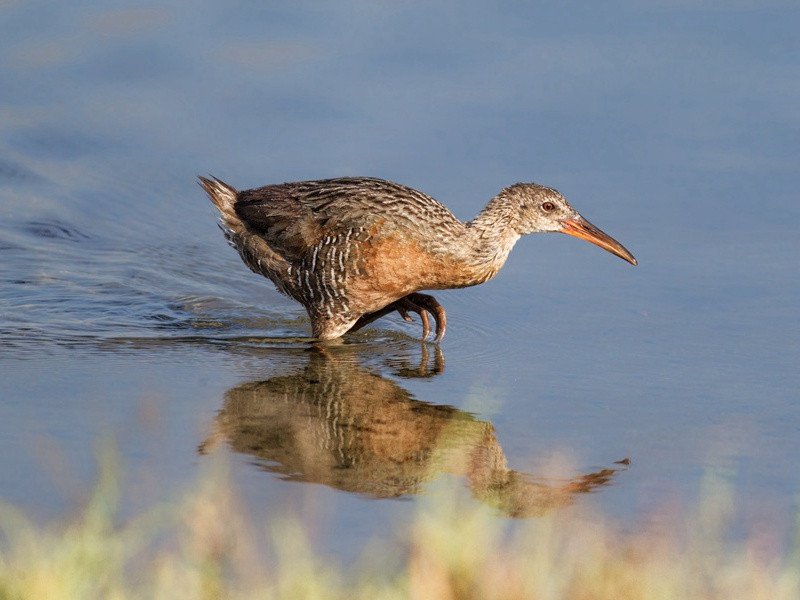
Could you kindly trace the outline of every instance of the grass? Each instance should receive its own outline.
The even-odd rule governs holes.
[[[570,509],[509,526],[509,522],[469,499],[457,486],[440,485],[420,503],[412,524],[354,568],[344,570],[323,560],[307,543],[309,532],[295,519],[282,518],[260,525],[246,518],[223,473],[204,477],[177,500],[120,522],[117,512],[119,467],[112,457],[102,460],[98,482],[82,510],[65,522],[38,525],[15,506],[0,506],[0,599],[210,599],[214,598],[315,599],[493,599],[588,600],[665,599],[785,600],[800,598],[800,544],[787,551],[766,552],[753,541],[725,543],[725,530],[733,516],[730,493],[721,482],[712,483],[694,514],[681,518],[681,527],[644,525],[635,533],[622,534],[612,521]]]

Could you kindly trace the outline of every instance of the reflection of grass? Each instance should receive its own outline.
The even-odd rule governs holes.
[[[265,527],[263,534],[247,520],[222,477],[208,477],[176,503],[118,523],[114,514],[118,495],[113,460],[105,460],[98,484],[84,510],[65,525],[38,527],[13,506],[0,507],[0,599],[125,598],[401,598],[682,599],[800,599],[800,564],[796,551],[792,557],[768,556],[749,543],[723,544],[721,521],[729,517],[729,496],[709,493],[692,522],[679,536],[662,529],[622,536],[607,521],[576,516],[574,511],[557,512],[547,517],[514,524],[514,531],[508,531],[506,522],[458,491],[438,484],[432,499],[423,500],[411,527],[380,552],[375,552],[357,568],[346,572],[325,563],[307,544],[306,532],[297,520],[282,519]]]

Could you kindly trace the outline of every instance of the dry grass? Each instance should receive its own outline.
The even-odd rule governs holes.
[[[251,598],[478,599],[597,600],[654,599],[795,600],[800,597],[800,562],[797,551],[766,555],[747,543],[723,544],[725,525],[731,516],[730,494],[716,484],[676,535],[675,528],[646,528],[638,534],[620,534],[612,523],[567,509],[508,530],[508,522],[446,485],[436,486],[436,493],[422,501],[411,528],[391,542],[391,547],[348,573],[324,563],[307,544],[307,533],[295,520],[283,519],[260,526],[248,521],[221,474],[206,477],[178,501],[118,524],[116,516],[118,466],[109,458],[103,462],[99,481],[84,510],[66,524],[36,525],[17,509],[7,505],[0,508],[0,599],[171,599]],[[402,548],[400,561],[378,558],[397,554],[396,547]]]

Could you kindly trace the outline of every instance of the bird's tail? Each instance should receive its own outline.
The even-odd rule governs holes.
[[[206,192],[210,199],[220,212],[219,226],[225,234],[226,239],[233,245],[238,248],[236,238],[245,232],[246,228],[240,219],[236,214],[234,206],[236,202],[238,193],[236,189],[217,178],[212,176],[211,179],[202,176],[198,176],[198,183]]]
[[[238,191],[233,187],[217,178],[212,176],[211,179],[202,176],[198,176],[199,184],[206,192],[211,200],[220,211],[224,217],[232,213],[235,215],[233,207],[236,201]]]
[[[288,293],[284,285],[285,273],[290,265],[283,257],[270,247],[266,239],[256,232],[250,231],[248,227],[236,213],[235,206],[239,192],[233,187],[213,176],[209,178],[198,176],[198,183],[206,192],[211,200],[220,212],[219,225],[230,245],[236,248],[245,263],[250,269],[271,279],[277,284],[280,291]]]

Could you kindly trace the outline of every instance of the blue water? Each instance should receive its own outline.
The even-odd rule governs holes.
[[[771,515],[777,525],[795,514],[800,482],[794,461],[800,454],[800,314],[798,165],[800,161],[800,10],[792,3],[683,3],[550,6],[546,3],[370,2],[268,4],[87,2],[78,7],[22,0],[0,10],[0,496],[46,518],[74,507],[94,477],[98,449],[111,439],[121,452],[131,507],[180,492],[219,454],[230,457],[232,479],[245,500],[268,516],[292,506],[318,516],[323,546],[353,557],[368,539],[393,531],[440,473],[414,474],[397,495],[412,502],[378,498],[385,489],[348,463],[348,483],[321,467],[333,455],[299,455],[300,445],[266,449],[235,432],[270,421],[250,406],[239,421],[226,419],[240,386],[263,384],[267,405],[277,385],[297,386],[286,402],[302,411],[280,418],[291,441],[332,425],[324,416],[308,422],[310,408],[341,393],[348,418],[360,423],[381,400],[422,415],[446,412],[472,432],[494,430],[492,446],[521,477],[554,487],[552,458],[566,455],[569,466],[557,468],[558,481],[587,476],[630,456],[632,464],[572,503],[591,503],[626,520],[651,514],[673,500],[692,502],[710,467],[730,476],[745,515]],[[304,310],[247,270],[216,228],[214,210],[193,179],[209,172],[241,188],[287,181],[348,175],[380,176],[424,190],[468,220],[501,188],[516,181],[535,181],[559,189],[587,218],[622,242],[640,261],[636,268],[584,242],[558,234],[521,239],[498,278],[480,287],[435,294],[449,312],[441,358],[417,341],[421,325],[390,316],[346,340],[324,372],[338,383],[321,392],[308,372],[316,363]],[[382,398],[346,395],[347,381],[361,381]],[[213,452],[197,452],[217,432]],[[479,450],[465,437],[466,455]],[[370,483],[373,494],[352,485]]]

